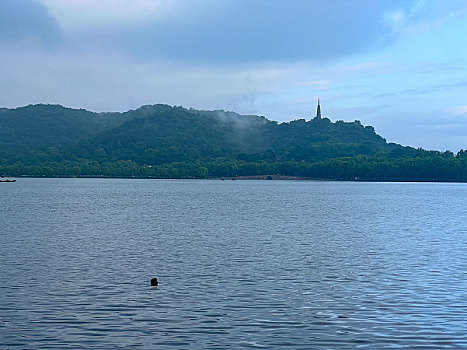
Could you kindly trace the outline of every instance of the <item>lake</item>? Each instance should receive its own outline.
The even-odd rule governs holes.
[[[0,183],[0,349],[118,349],[231,349],[253,348],[276,349],[365,349],[406,348],[414,349],[467,348],[467,184],[443,183],[385,183],[285,181],[154,180],[86,179],[37,179],[19,178],[16,183]],[[159,287],[151,287],[149,280],[158,277]]]

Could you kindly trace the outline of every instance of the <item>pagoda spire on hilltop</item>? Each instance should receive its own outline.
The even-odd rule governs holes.
[[[316,116],[315,118],[320,119],[321,119],[321,114],[320,101],[318,97],[318,102]]]

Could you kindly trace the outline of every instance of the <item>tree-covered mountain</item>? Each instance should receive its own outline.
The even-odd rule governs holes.
[[[431,169],[434,159],[438,167],[447,167],[440,159],[449,159],[451,172],[443,175],[447,179],[460,179],[465,175],[461,163],[462,151],[456,156],[449,152],[444,153],[411,148],[387,142],[370,126],[364,126],[359,122],[332,122],[326,118],[301,119],[285,123],[278,123],[259,116],[244,115],[222,111],[204,111],[164,105],[152,105],[121,113],[97,113],[54,105],[31,105],[14,109],[0,108],[0,174],[82,175],[179,177],[190,176],[229,176],[274,173],[289,175],[325,178],[404,179],[418,179],[423,173],[426,179],[434,179],[445,170],[436,168],[435,174]],[[417,174],[403,174],[413,163],[418,165]],[[399,165],[408,160],[413,160],[406,168]],[[375,171],[375,163],[380,167],[384,164],[385,170]]]
[[[221,111],[212,113],[189,110],[179,107],[174,107],[163,111],[153,110],[152,106],[146,106],[144,115],[137,109],[133,114],[132,118],[120,125],[88,138],[79,144],[78,149],[83,157],[102,161],[131,159],[139,164],[162,164],[177,161],[190,161],[222,157],[234,158],[243,150],[248,152],[255,151],[267,145],[260,144],[261,127],[267,123],[263,118],[250,118],[226,113]]]
[[[83,140],[117,126],[127,119],[127,115],[118,113],[103,113],[99,114],[80,109],[72,109],[57,105],[46,105],[40,104],[11,109],[0,109],[0,163],[9,163],[13,161],[23,161],[28,162],[48,159],[62,152],[66,153],[68,158],[74,157],[69,152],[68,148]]]
[[[50,160],[60,154],[63,159],[72,160],[84,158],[100,161],[131,160],[139,164],[163,164],[168,162],[226,157],[232,159],[259,160],[317,160],[337,157],[388,152],[395,147],[387,145],[384,139],[377,135],[371,127],[363,127],[359,122],[349,123],[340,122],[332,123],[327,119],[299,120],[281,124],[256,116],[246,116],[224,111],[201,111],[164,105],[144,106],[136,110],[123,113],[97,113],[67,108],[57,105],[31,105],[15,109],[4,109],[0,111],[0,155],[2,163],[17,161],[33,162]]]

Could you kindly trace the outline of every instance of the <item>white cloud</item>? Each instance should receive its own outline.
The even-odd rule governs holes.
[[[36,50],[32,56],[28,49],[2,46],[2,63],[0,70],[2,81],[0,85],[0,106],[14,107],[34,103],[58,103],[71,107],[84,108],[96,111],[124,111],[146,104],[165,103],[203,109],[230,108],[234,104],[241,112],[252,113],[250,102],[256,96],[273,94],[287,84],[291,85],[295,75],[291,76],[291,67],[285,65],[280,67],[264,66],[236,68],[183,64],[164,61],[135,61],[124,55],[112,53],[90,52],[73,53],[42,50]]]
[[[458,106],[449,108],[448,107],[447,112],[452,115],[457,116],[467,113],[467,105],[461,105],[463,106]]]
[[[467,14],[467,3],[463,0],[418,0],[413,2],[407,7],[392,11],[386,13],[385,20],[392,29],[393,33],[401,36],[418,34],[439,29],[446,23],[465,17]]]
[[[317,79],[319,80],[314,80],[308,81],[298,82],[294,84],[299,86],[302,85],[308,85],[313,87],[317,89],[315,90],[322,91],[329,90],[331,82],[330,80],[324,79]]]

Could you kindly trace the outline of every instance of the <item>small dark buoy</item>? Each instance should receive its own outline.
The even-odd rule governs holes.
[[[157,278],[152,278],[151,281],[151,286],[158,286],[158,282]]]

